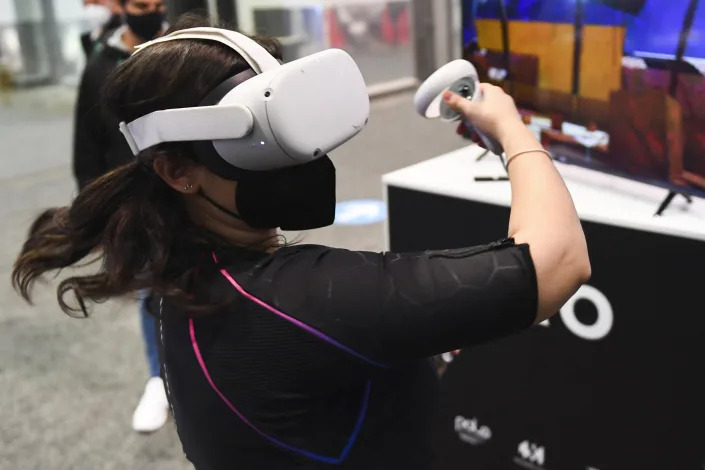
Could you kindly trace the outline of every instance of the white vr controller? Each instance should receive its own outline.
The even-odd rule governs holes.
[[[448,90],[473,101],[481,101],[483,96],[477,72],[474,66],[468,61],[460,59],[451,62],[440,68],[424,81],[415,94],[414,101],[417,112],[426,118],[432,119],[439,118],[449,122],[461,120],[463,116],[448,106],[442,98],[443,93]],[[502,146],[494,139],[480,132],[475,129],[487,149],[500,157],[503,152]],[[466,126],[470,127],[473,124],[465,120]]]

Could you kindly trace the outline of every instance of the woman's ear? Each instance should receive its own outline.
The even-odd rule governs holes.
[[[158,155],[154,157],[153,166],[155,173],[171,187],[178,192],[189,194],[193,194],[199,190],[201,176],[200,167],[194,162],[182,158],[168,157],[164,155]]]

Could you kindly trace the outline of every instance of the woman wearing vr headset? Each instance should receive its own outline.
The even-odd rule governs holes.
[[[87,186],[69,207],[51,209],[38,218],[16,262],[14,285],[27,300],[35,279],[47,272],[72,265],[90,255],[102,261],[95,275],[77,275],[61,281],[58,290],[61,309],[71,314],[87,314],[85,303],[128,294],[147,287],[153,294],[152,309],[160,321],[162,371],[184,452],[197,469],[279,469],[340,467],[350,469],[430,469],[429,423],[435,403],[437,375],[428,357],[521,331],[553,315],[589,276],[590,267],[583,233],[567,188],[531,133],[524,127],[511,99],[498,88],[485,87],[485,102],[477,104],[449,94],[445,99],[484,132],[497,138],[513,158],[509,165],[513,196],[508,238],[480,247],[412,253],[366,253],[313,245],[287,246],[277,234],[277,228],[306,229],[332,224],[335,204],[335,170],[325,153],[349,138],[366,122],[365,85],[349,57],[334,51],[279,66],[277,45],[265,39],[250,40],[223,30],[189,29],[155,40],[126,61],[113,75],[105,91],[106,107],[124,122],[121,127],[137,158]],[[286,113],[292,102],[298,121]],[[305,134],[313,126],[323,137]],[[299,150],[316,146],[311,155]]]

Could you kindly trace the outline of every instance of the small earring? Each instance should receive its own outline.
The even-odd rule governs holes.
[[[189,183],[184,186],[184,191],[186,192],[190,191],[193,187],[194,186],[190,183]]]

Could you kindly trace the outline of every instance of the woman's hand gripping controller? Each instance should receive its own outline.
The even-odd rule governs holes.
[[[498,155],[503,153],[502,140],[518,125],[524,126],[511,97],[505,94],[500,88],[485,84],[480,84],[476,70],[472,64],[464,60],[456,60],[445,65],[432,74],[419,88],[414,98],[417,111],[426,118],[440,118],[446,121],[461,121],[460,132],[473,128],[478,135],[484,147]]]

